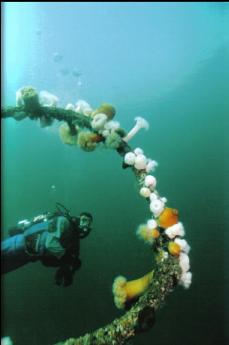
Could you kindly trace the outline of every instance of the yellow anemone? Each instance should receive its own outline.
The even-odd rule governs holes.
[[[152,232],[153,239],[154,237],[155,239],[159,237],[160,235],[160,233],[158,229],[153,229]]]
[[[100,105],[96,110],[92,112],[91,116],[94,117],[95,115],[99,113],[103,113],[103,114],[107,115],[108,119],[109,120],[110,120],[115,116],[116,112],[115,108],[111,105],[107,103],[104,103]]]
[[[169,208],[165,208],[163,212],[162,212],[158,218],[158,222],[161,227],[163,228],[167,228],[177,223],[178,223],[178,211],[177,209]]]
[[[168,250],[171,255],[175,256],[179,256],[179,255],[181,251],[181,246],[178,244],[172,241],[171,240],[168,244]]]
[[[155,241],[153,240],[157,238],[160,236],[160,233],[157,228],[151,229],[146,225],[148,224],[140,224],[138,228],[136,233],[139,238],[140,239],[147,243],[151,244]]]
[[[115,280],[113,284],[113,287],[114,301],[117,308],[121,309],[125,308],[126,304],[129,302],[134,300],[144,293],[147,289],[153,277],[153,271],[152,271],[140,278],[131,281],[127,281],[125,277],[121,276],[118,276]]]

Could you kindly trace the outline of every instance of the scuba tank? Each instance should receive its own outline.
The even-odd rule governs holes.
[[[56,210],[53,212],[45,212],[31,219],[24,219],[20,221],[16,224],[16,226],[11,227],[8,231],[10,237],[15,236],[15,235],[24,233],[24,231],[33,225],[39,223],[46,221],[58,216],[62,216],[66,217],[70,222],[72,218],[70,215],[70,212],[65,206],[60,203],[56,202]]]
[[[64,226],[66,230],[67,225],[66,222],[70,222],[73,226],[75,223],[76,217],[72,217],[69,210],[61,203],[57,202],[56,205],[56,210],[53,212],[45,212],[31,219],[25,219],[18,222],[17,225],[9,229],[9,233],[10,237],[18,235],[23,235],[25,243],[25,252],[30,256],[34,257],[43,255],[45,251],[50,246],[54,246],[49,243],[54,241],[58,242],[59,241],[54,239],[60,237],[62,230],[60,229]],[[64,222],[63,216],[66,220]],[[61,251],[61,248],[58,249]],[[58,248],[57,243],[56,246]]]
[[[70,215],[69,210],[63,205],[59,203],[56,203],[56,211],[38,216],[33,219],[29,227],[25,229],[24,234],[26,245],[28,255],[37,256],[42,256],[48,253],[57,257],[60,257],[64,254],[65,250],[60,241],[60,239],[65,231],[69,228],[69,224],[74,219]]]

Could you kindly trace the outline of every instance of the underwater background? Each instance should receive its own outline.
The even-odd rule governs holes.
[[[152,330],[133,339],[129,344],[188,345],[226,345],[229,341],[229,310],[228,235],[229,205],[228,201],[229,145],[229,3],[209,3],[72,3],[68,2],[44,3],[4,2],[2,6],[2,105],[14,105],[16,89],[30,84],[38,90],[46,90],[58,96],[60,107],[83,98],[95,108],[104,101],[113,104],[117,111],[116,119],[127,132],[132,127],[136,116],[143,116],[150,122],[150,130],[140,132],[130,143],[132,148],[141,147],[147,156],[160,162],[156,172],[159,193],[168,198],[168,205],[179,209],[180,219],[186,228],[186,238],[191,246],[190,258],[193,282],[188,291],[179,286],[167,299],[163,308],[156,313],[156,322]],[[45,211],[54,210],[56,201],[63,203],[76,216],[82,211],[90,211],[94,217],[94,226],[91,235],[81,243],[82,268],[75,274],[73,286],[65,288],[54,285],[54,269],[44,267],[39,263],[32,263],[4,276],[2,283],[2,336],[10,336],[15,345],[48,345],[72,337],[76,337],[106,324],[122,314],[113,303],[112,284],[115,277],[120,274],[132,280],[150,271],[152,261],[150,248],[136,238],[135,232],[139,224],[147,220],[150,215],[146,201],[139,195],[135,178],[131,170],[121,168],[122,160],[114,150],[98,149],[92,153],[64,145],[58,136],[58,123],[43,130],[37,122],[27,119],[17,123],[14,119],[4,119],[2,123],[2,239],[8,236],[7,229],[23,219],[35,216]]]

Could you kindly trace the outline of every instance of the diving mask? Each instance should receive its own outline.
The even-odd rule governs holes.
[[[80,231],[85,232],[87,232],[91,230],[92,218],[93,217],[89,214],[86,214],[84,213],[80,215],[80,221],[79,225]]]

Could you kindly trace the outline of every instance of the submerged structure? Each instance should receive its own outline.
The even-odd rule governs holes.
[[[123,315],[108,325],[77,338],[70,338],[55,345],[119,345],[124,344],[137,334],[147,331],[154,325],[156,312],[160,307],[168,294],[179,284],[186,288],[190,287],[192,275],[190,271],[189,253],[190,247],[184,238],[185,232],[183,224],[179,220],[178,210],[167,206],[167,199],[159,194],[156,177],[152,174],[157,166],[157,161],[145,156],[143,148],[131,149],[129,142],[132,138],[141,128],[148,129],[149,125],[145,119],[140,117],[135,118],[135,126],[128,132],[121,128],[120,123],[114,120],[116,110],[112,105],[105,103],[94,109],[84,100],[79,100],[75,105],[70,103],[64,108],[58,107],[58,98],[46,91],[37,92],[33,87],[28,86],[17,91],[16,98],[16,106],[2,109],[2,118],[13,117],[17,122],[27,118],[40,121],[41,127],[50,126],[54,120],[62,121],[59,130],[61,141],[68,145],[79,147],[87,152],[100,148],[101,146],[115,150],[122,158],[122,168],[132,170],[138,182],[139,193],[146,201],[152,217],[137,228],[136,234],[140,240],[143,240],[152,253],[152,259],[155,259],[156,265],[152,265],[152,270],[140,278],[130,281],[121,275],[114,280],[112,289],[116,307],[124,311]]]

